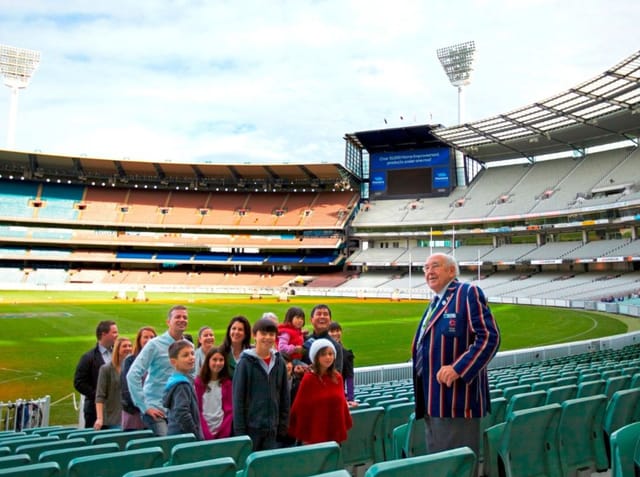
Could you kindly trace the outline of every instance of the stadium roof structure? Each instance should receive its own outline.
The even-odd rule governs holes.
[[[437,125],[418,125],[396,128],[392,128],[351,133],[345,135],[345,140],[352,142],[361,149],[365,149],[370,154],[378,152],[399,151],[411,149],[420,149],[441,146],[443,146],[443,141],[431,133],[435,129],[444,127],[439,124]]]
[[[586,148],[630,140],[637,144],[640,133],[640,50],[596,77],[557,95],[511,112],[475,122],[432,130],[434,136],[480,162],[498,161],[523,157],[531,159],[536,156],[573,151],[583,154]]]
[[[345,190],[356,186],[357,180],[342,164],[257,164],[253,165],[237,164],[186,163],[137,161],[126,159],[118,160],[46,154],[7,150],[0,150],[0,177],[11,175],[28,179],[59,181],[74,183],[104,183],[111,186],[169,188],[209,190],[217,188],[230,188],[242,190],[291,190],[304,188],[319,190]]]

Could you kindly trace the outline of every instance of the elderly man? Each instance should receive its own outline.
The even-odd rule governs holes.
[[[497,351],[500,343],[499,329],[481,289],[476,286],[458,281],[459,269],[454,258],[444,254],[433,254],[428,258],[424,267],[425,278],[428,286],[435,294],[430,305],[424,313],[414,338],[412,350],[416,418],[424,417],[427,448],[430,453],[468,445],[478,455],[480,446],[481,430],[480,421],[490,410],[487,366]]]

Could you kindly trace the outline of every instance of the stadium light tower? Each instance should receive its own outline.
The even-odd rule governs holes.
[[[463,115],[462,88],[470,83],[470,74],[473,69],[472,66],[476,49],[474,40],[468,42],[462,43],[443,48],[437,49],[437,56],[449,79],[452,85],[457,88],[458,94],[458,124],[462,124]]]
[[[462,124],[463,120],[463,87],[470,84],[470,77],[476,49],[474,40],[438,49],[437,54],[439,60],[452,85],[457,88],[458,96],[458,125]],[[460,186],[466,186],[464,159],[460,151],[456,151],[456,170],[457,184]]]
[[[18,48],[6,45],[0,45],[0,71],[4,79],[4,82],[11,90],[10,110],[7,137],[7,144],[8,148],[13,148],[15,144],[15,128],[17,116],[18,91],[27,87],[33,74],[40,62],[40,52],[26,49]]]

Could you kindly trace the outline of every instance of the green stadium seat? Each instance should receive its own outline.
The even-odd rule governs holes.
[[[92,445],[96,445],[113,442],[117,443],[120,449],[121,450],[125,450],[127,443],[134,439],[149,437],[153,437],[153,431],[146,429],[145,430],[127,431],[108,433],[104,435],[100,434],[93,436],[90,441]]]
[[[64,426],[60,425],[52,425],[50,426],[44,426],[25,429],[24,430],[25,433],[30,434],[37,434],[41,436],[45,436],[52,432],[56,430],[59,430],[64,428]]]
[[[254,451],[247,457],[244,470],[238,472],[238,477],[276,477],[284,475],[288,477],[306,477],[310,475],[319,474],[344,469],[340,446],[334,441],[316,444],[312,444],[271,450]]]
[[[558,428],[558,447],[563,475],[573,475],[582,470],[589,469],[600,472],[608,468],[607,452],[605,447],[603,431],[603,423],[607,400],[605,394],[587,397],[566,400],[561,404],[562,408]]]
[[[114,443],[93,446],[89,445],[82,447],[67,449],[60,449],[44,451],[39,455],[38,462],[55,462],[59,465],[61,469],[67,469],[70,461],[77,457],[96,455],[115,452],[119,450],[118,445]]]
[[[76,457],[69,462],[67,470],[67,477],[88,477],[96,475],[96,469],[100,469],[99,477],[121,477],[129,471],[162,467],[164,460],[164,454],[162,448],[158,447],[150,447],[146,448],[127,451],[120,451],[97,455],[93,455],[81,457]]]
[[[2,469],[14,467],[24,465],[31,464],[32,460],[28,454],[24,453],[19,453],[6,456],[0,457],[0,476],[2,473]]]
[[[87,442],[91,442],[94,436],[101,435],[106,435],[112,433],[119,433],[123,431],[118,428],[112,428],[108,429],[96,430],[89,428],[77,430],[65,434],[67,439],[79,437],[83,438],[87,440]],[[50,435],[59,435],[65,431],[55,431]],[[63,436],[59,438],[64,438]]]
[[[407,423],[410,415],[414,411],[415,407],[414,403],[408,402],[404,402],[391,405],[385,408],[385,412],[383,416],[382,429],[384,442],[383,443],[385,460],[390,460],[394,458],[393,443],[393,430],[400,425]]]
[[[560,472],[560,464],[556,438],[561,407],[557,403],[514,412],[505,421],[497,450],[498,456],[497,462],[499,475],[526,477],[541,476],[557,476]]]
[[[546,391],[551,388],[557,386],[557,381],[554,379],[550,380],[543,380],[532,384],[532,391],[537,391],[542,390]]]
[[[163,451],[165,460],[168,460],[171,455],[172,449],[175,445],[190,442],[195,442],[196,440],[195,436],[191,433],[184,434],[161,436],[150,437],[133,439],[128,441],[124,449],[128,451],[153,447],[160,447]]]
[[[40,463],[17,466],[17,467],[6,468],[2,469],[1,474],[4,477],[60,477],[62,474],[59,465],[54,462],[49,462],[45,463]]]
[[[81,438],[77,438],[73,439],[57,440],[46,442],[24,444],[16,448],[16,453],[24,453],[29,455],[32,461],[38,462],[39,455],[43,452],[50,450],[70,448],[78,447],[86,445],[86,441]]]
[[[507,402],[511,399],[511,397],[517,394],[525,393],[531,391],[531,385],[527,384],[523,384],[525,385],[521,385],[511,386],[503,389],[503,395]]]
[[[547,393],[542,390],[538,391],[532,391],[513,395],[507,405],[505,413],[507,417],[515,411],[537,407],[545,404]]]
[[[615,392],[607,404],[603,425],[605,440],[605,445],[608,451],[610,451],[610,438],[613,433],[626,425],[638,420],[636,417],[637,410],[640,399],[640,388],[634,388],[632,389],[622,390]]]
[[[551,404],[555,403],[560,404],[564,401],[568,399],[574,399],[577,395],[577,388],[578,388],[576,384],[567,385],[554,387],[550,388],[547,392],[547,396],[545,404]]]
[[[0,457],[2,457],[13,454],[13,453],[9,447],[0,447]]]
[[[462,447],[456,449],[403,459],[393,460],[374,464],[366,470],[365,477],[403,477],[426,476],[441,476],[474,477],[474,471],[476,464],[476,457],[473,451],[467,447]]]
[[[244,469],[246,459],[252,451],[252,442],[249,436],[245,435],[240,435],[227,438],[213,440],[182,443],[174,445],[171,451],[169,461],[169,465],[178,465],[201,460],[218,458],[223,457],[232,457],[238,470]]]
[[[37,436],[26,435],[11,439],[7,439],[3,440],[0,444],[3,447],[8,447],[13,453],[19,447],[23,445],[50,442],[57,441],[60,439],[55,436],[47,436],[43,437]]]
[[[607,378],[604,393],[608,398],[611,398],[615,392],[624,389],[628,389],[632,378],[628,375],[621,375],[619,376],[614,376]]]
[[[137,470],[128,472],[122,477],[202,477],[206,476],[225,477],[236,477],[236,466],[234,460],[230,457],[223,457],[214,459],[201,460],[189,463],[167,466],[160,468]]]
[[[393,432],[393,458],[396,459],[425,455],[427,452],[426,446],[424,420],[422,419],[415,420],[415,413],[412,412],[407,423],[395,428]]]
[[[345,464],[357,466],[372,462],[379,462],[384,460],[384,439],[382,425],[383,424],[384,408],[375,406],[370,408],[362,409],[357,408],[351,412],[353,423],[353,427],[349,430],[347,440],[342,443],[342,456]]]
[[[585,381],[578,383],[578,388],[576,397],[578,398],[592,396],[605,393],[605,389],[606,381],[602,379],[597,379],[590,381]]]
[[[611,466],[611,477],[630,477],[636,475],[634,470],[635,464],[634,460],[640,437],[640,422],[635,422],[624,426],[612,433],[610,440]]]

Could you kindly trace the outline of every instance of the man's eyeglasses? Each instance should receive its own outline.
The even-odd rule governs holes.
[[[442,267],[442,264],[436,263],[435,263],[431,265],[426,265],[423,267],[423,271],[424,273],[428,273],[430,270],[434,270]]]

